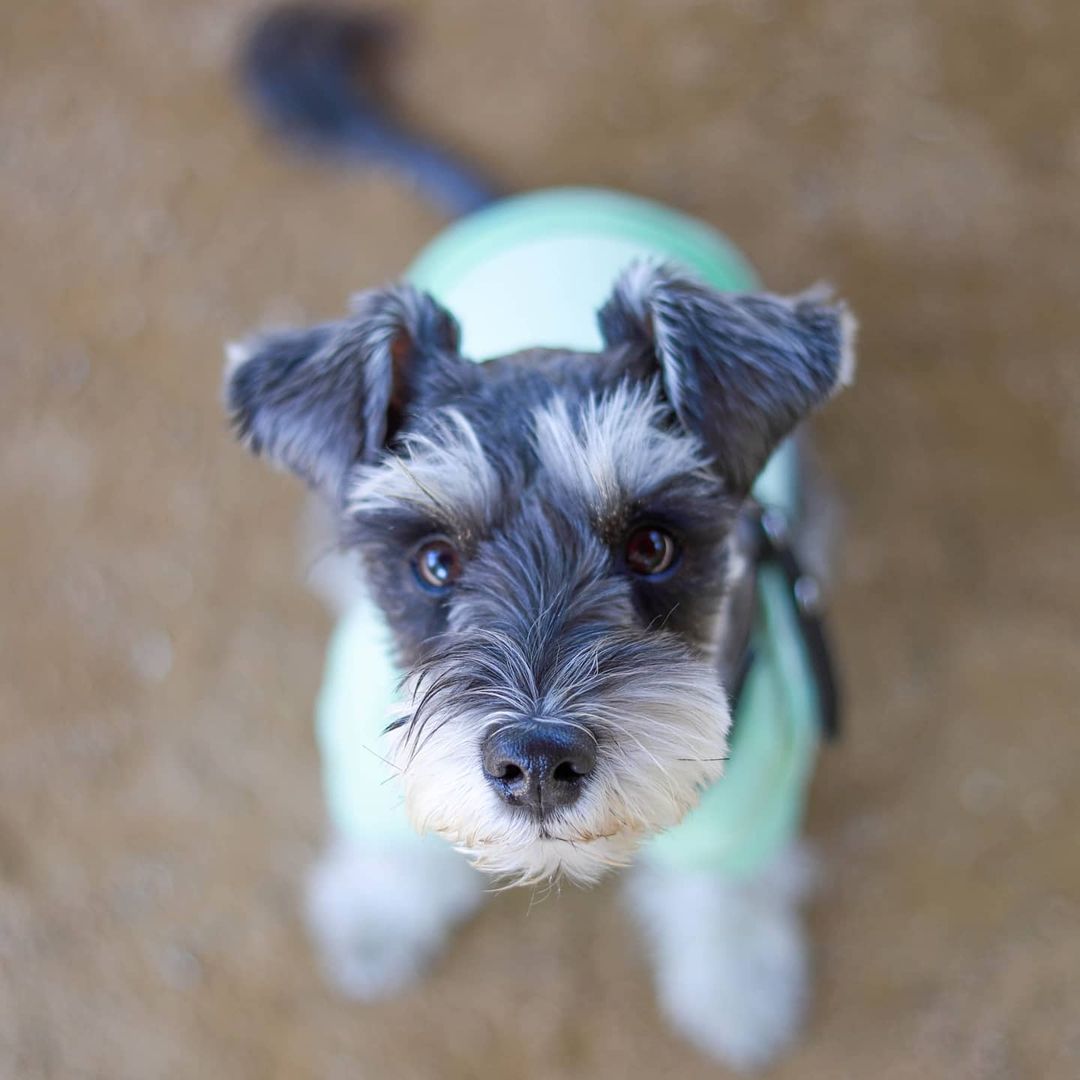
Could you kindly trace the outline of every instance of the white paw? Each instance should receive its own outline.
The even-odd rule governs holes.
[[[706,1054],[741,1072],[762,1069],[790,1047],[801,1030],[809,1001],[809,958],[796,895],[760,887],[765,883],[736,884],[709,875],[673,875],[647,870],[634,879],[630,898],[651,947],[659,1005],[673,1027]]]
[[[325,972],[344,993],[357,999],[370,1000],[391,996],[416,979],[440,951],[453,927],[473,911],[484,895],[484,880],[454,851],[429,843],[410,845],[406,851],[374,851],[339,841],[330,846],[310,874],[307,892],[308,925],[319,948]]]
[[[702,925],[696,947],[688,946],[683,953],[658,957],[655,974],[660,1005],[673,1026],[704,1052],[738,1070],[751,1071],[764,1067],[791,1045],[802,1028],[808,1000],[808,967],[805,946],[796,915],[781,919],[772,914],[732,924],[730,935],[712,934]]]

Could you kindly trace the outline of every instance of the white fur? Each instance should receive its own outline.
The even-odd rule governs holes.
[[[242,365],[252,357],[254,351],[250,344],[237,341],[229,341],[225,346],[226,365],[224,371],[224,382],[226,386]]]
[[[331,614],[340,618],[356,605],[368,601],[358,553],[342,547],[337,537],[337,522],[325,500],[310,496],[300,522],[300,540],[301,576],[305,583],[323,602]]]
[[[589,702],[587,720],[612,732],[618,743],[600,755],[595,772],[580,799],[545,827],[505,805],[488,784],[479,765],[481,740],[503,719],[497,706],[480,717],[454,710],[452,703],[433,712],[421,733],[411,736],[407,727],[396,731],[393,757],[401,772],[409,816],[420,832],[433,832],[447,839],[485,871],[523,884],[563,874],[585,884],[596,880],[612,867],[627,864],[645,837],[678,823],[697,802],[701,791],[721,776],[730,714],[714,671],[708,661],[686,659],[673,664],[662,682],[645,674]],[[408,697],[422,697],[424,685],[411,684]]]
[[[349,513],[359,515],[381,509],[412,505],[441,523],[449,533],[464,537],[478,523],[486,523],[493,508],[500,505],[502,493],[499,475],[485,452],[471,423],[459,410],[449,408],[442,411],[438,422],[430,434],[407,434],[402,452],[390,456],[378,465],[362,467],[356,471],[347,507]]]
[[[659,1004],[672,1026],[706,1054],[739,1071],[754,1071],[765,1066],[790,1046],[802,1028],[809,1000],[809,952],[800,907],[812,884],[813,866],[803,849],[792,848],[758,875],[742,882],[717,874],[680,872],[646,866],[639,867],[629,875],[627,895],[650,949]]]
[[[546,475],[553,477],[600,519],[627,499],[662,489],[671,480],[708,469],[708,459],[701,444],[688,433],[665,426],[665,410],[654,383],[635,385],[624,383],[599,400],[590,400],[579,417],[572,416],[563,397],[557,397],[534,413],[535,444]]]
[[[840,315],[841,339],[840,357],[837,380],[834,389],[834,393],[853,384],[855,379],[856,367],[856,341],[858,329],[858,324],[854,315],[845,306]]]
[[[432,843],[408,842],[391,851],[336,839],[310,873],[307,892],[308,925],[318,945],[326,974],[351,998],[373,1000],[395,994],[419,976],[443,948],[451,929],[474,911],[484,897],[484,878],[450,849]]]

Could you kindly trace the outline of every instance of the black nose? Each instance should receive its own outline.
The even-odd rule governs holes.
[[[552,721],[525,721],[502,727],[491,734],[482,745],[482,764],[487,781],[508,804],[525,808],[538,817],[550,811],[570,806],[580,795],[586,779],[596,765],[596,740],[584,729],[570,724]]]

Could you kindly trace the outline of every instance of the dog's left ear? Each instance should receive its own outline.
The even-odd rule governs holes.
[[[854,320],[842,303],[831,303],[817,292],[787,299],[769,294],[725,294],[711,289],[668,266],[641,262],[624,271],[598,316],[603,337],[609,347],[637,345],[654,353],[664,391],[678,419],[701,439],[717,466],[739,495],[746,494],[774,448],[806,415],[851,381],[854,371]]]

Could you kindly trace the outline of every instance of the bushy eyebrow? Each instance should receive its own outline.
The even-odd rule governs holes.
[[[609,393],[576,409],[559,396],[533,412],[534,440],[542,471],[564,495],[596,519],[606,519],[623,507],[645,501],[673,486],[693,480],[697,487],[706,482],[717,495],[724,491],[721,482],[709,471],[707,455],[699,442],[689,433],[673,428],[653,383],[622,383]]]
[[[468,548],[511,520],[527,491],[551,503],[552,509],[587,520],[609,542],[635,514],[672,509],[671,517],[701,519],[711,529],[721,506],[729,501],[723,482],[711,468],[702,445],[690,434],[675,426],[654,384],[624,382],[601,396],[588,398],[556,396],[531,411],[519,441],[495,451],[483,444],[476,426],[459,408],[442,408],[424,432],[407,434],[396,452],[385,456],[376,464],[355,469],[346,507],[357,536],[380,537],[398,544],[413,542],[431,532],[441,532]],[[492,459],[498,451],[506,460]]]
[[[500,474],[484,449],[472,423],[457,409],[449,408],[442,411],[428,431],[406,435],[398,451],[383,458],[378,464],[357,469],[351,484],[346,506],[349,515],[357,518],[376,517],[408,511],[453,535],[466,537],[489,528],[503,501],[504,491]]]

